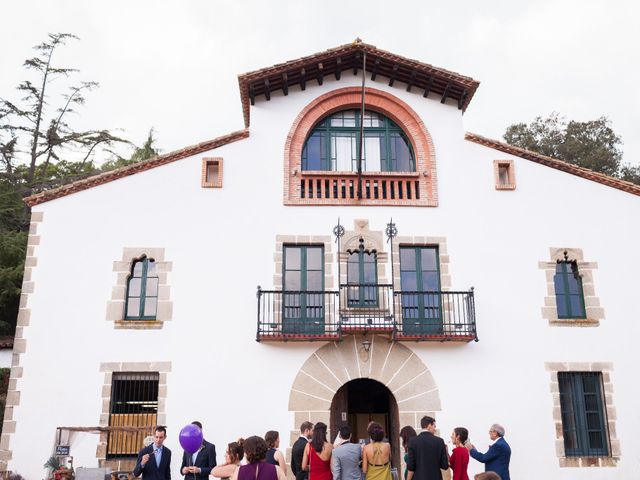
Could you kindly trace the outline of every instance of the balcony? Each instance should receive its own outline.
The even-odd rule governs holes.
[[[299,180],[294,189],[298,203],[304,204],[325,205],[360,204],[375,205],[395,205],[418,206],[425,205],[425,189],[424,180],[418,173],[372,172],[363,172],[360,180],[355,172],[306,171],[301,173]]]
[[[478,340],[476,329],[474,295],[473,289],[466,291],[395,291],[392,285],[377,284],[341,285],[339,291],[288,291],[262,290],[259,286],[257,293],[258,308],[257,341],[340,341],[345,334],[369,333],[388,334],[392,340],[469,342]]]

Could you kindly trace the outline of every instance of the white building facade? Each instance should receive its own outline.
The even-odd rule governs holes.
[[[503,423],[512,450],[511,473],[514,479],[633,479],[640,472],[635,341],[640,332],[635,297],[639,285],[632,273],[640,266],[640,187],[463,131],[462,115],[479,83],[469,78],[379,50],[360,42],[239,76],[247,129],[32,197],[32,225],[0,449],[0,460],[29,480],[43,477],[42,465],[58,444],[69,445],[75,466],[132,469],[132,456],[155,424],[167,424],[174,476],[179,474],[178,430],[195,419],[203,422],[205,438],[217,445],[219,463],[229,441],[278,429],[285,448],[303,420],[325,421],[334,435],[337,424],[347,420],[359,434],[370,418],[383,423],[395,448],[394,462],[399,466],[398,430],[406,424],[418,428],[422,415],[433,414],[445,440],[455,426],[466,426],[479,450],[487,450],[489,425]],[[357,174],[362,122],[362,173]],[[366,56],[363,117],[362,112],[362,68]],[[470,474],[484,467],[471,459]],[[141,427],[139,434],[113,427]]]

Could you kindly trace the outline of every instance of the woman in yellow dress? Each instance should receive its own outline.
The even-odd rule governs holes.
[[[362,470],[365,476],[365,480],[391,480],[391,467],[390,463],[391,455],[391,448],[389,443],[383,441],[385,435],[383,427],[377,423],[372,423],[367,430],[372,441],[363,447],[362,464]]]

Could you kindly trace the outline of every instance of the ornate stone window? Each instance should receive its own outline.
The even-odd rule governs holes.
[[[172,269],[172,263],[164,260],[164,248],[152,248],[128,247],[123,249],[122,260],[114,262],[113,269],[117,276],[116,284],[112,289],[112,296],[107,305],[107,320],[114,322],[115,328],[136,329],[161,329],[164,322],[172,319],[173,304],[170,298],[170,288],[167,280],[168,274]]]
[[[539,268],[545,270],[547,286],[547,292],[542,309],[542,316],[549,321],[549,325],[564,326],[597,326],[604,317],[604,310],[600,305],[599,299],[595,293],[593,271],[598,268],[597,262],[584,262],[583,250],[575,248],[550,248],[550,261],[539,262]]]
[[[156,263],[154,259],[144,256],[132,262],[131,275],[127,282],[127,291],[125,309],[125,320],[155,320],[157,311],[158,287],[158,278],[156,270]]]

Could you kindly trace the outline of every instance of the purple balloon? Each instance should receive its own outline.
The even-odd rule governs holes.
[[[192,454],[199,450],[202,444],[203,440],[203,435],[201,429],[196,425],[192,424],[188,424],[181,429],[179,436],[179,440],[180,444],[184,450],[188,453]]]

